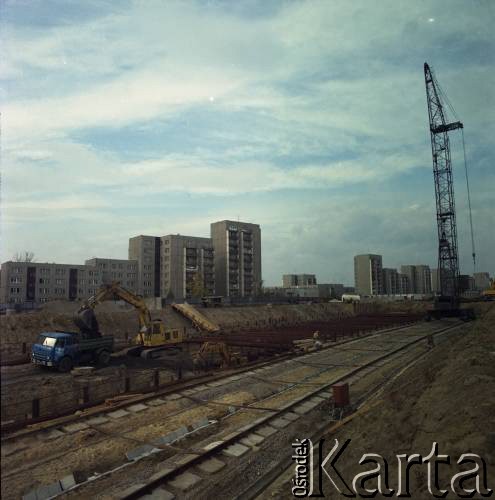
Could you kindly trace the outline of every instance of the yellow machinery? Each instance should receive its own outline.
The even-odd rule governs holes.
[[[481,296],[486,300],[495,300],[495,280],[492,280],[490,288],[485,290],[481,292]]]
[[[90,309],[94,309],[100,302],[116,298],[122,300],[135,307],[139,315],[139,331],[133,342],[134,345],[148,348],[159,347],[178,344],[184,341],[181,329],[167,329],[160,319],[152,319],[150,311],[142,297],[137,295],[122,287],[118,282],[107,285],[102,285],[95,295],[89,298],[78,312],[79,315],[84,311]]]
[[[241,358],[239,354],[230,353],[226,343],[215,341],[211,342],[207,341],[202,344],[199,350],[195,353],[193,361],[196,369],[207,369],[215,366],[219,366],[225,368],[235,364],[240,364]]]

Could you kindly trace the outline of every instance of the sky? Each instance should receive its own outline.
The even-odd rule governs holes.
[[[434,189],[423,68],[427,60],[464,126],[478,271],[495,272],[495,36],[495,2],[487,0],[347,1],[218,0],[214,1],[0,0],[1,187],[1,261],[10,260],[16,252],[33,251],[38,262],[81,263],[92,257],[127,258],[128,238],[140,234],[159,236],[174,233],[209,237],[210,223],[226,219],[257,223],[261,225],[263,280],[266,285],[280,284],[283,273],[315,273],[319,282],[353,284],[353,256],[362,253],[381,253],[384,267],[398,267],[402,264],[427,264],[436,268],[437,248]],[[473,270],[461,134],[451,133],[461,272],[471,274]]]

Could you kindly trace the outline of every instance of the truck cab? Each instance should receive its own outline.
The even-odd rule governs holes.
[[[44,332],[39,335],[37,342],[32,347],[31,360],[33,364],[56,368],[60,371],[65,372],[69,371],[75,365],[83,361],[92,361],[101,364],[108,364],[113,347],[113,336],[106,336],[90,339],[83,339],[80,334],[72,332]]]

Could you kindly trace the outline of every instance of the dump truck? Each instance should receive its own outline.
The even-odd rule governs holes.
[[[55,332],[42,332],[39,336],[37,342],[32,346],[31,363],[42,366],[50,367],[57,369],[61,372],[68,372],[75,366],[81,363],[91,363],[105,366],[109,363],[114,343],[114,336],[105,336],[87,337],[78,332],[53,331]]]

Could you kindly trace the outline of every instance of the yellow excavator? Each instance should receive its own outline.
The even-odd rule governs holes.
[[[100,303],[106,300],[117,299],[122,300],[136,308],[139,316],[139,330],[132,342],[134,346],[128,353],[136,355],[141,354],[142,357],[152,357],[154,352],[164,349],[175,347],[184,341],[184,337],[182,331],[178,329],[165,328],[165,326],[160,319],[152,319],[150,311],[143,298],[121,286],[118,282],[100,286],[96,294],[89,298],[77,312],[74,319],[81,332],[88,337],[93,337],[100,336],[98,324],[93,310]]]
[[[495,300],[495,279],[491,281],[491,285],[488,289],[481,291],[481,295],[484,300]]]

